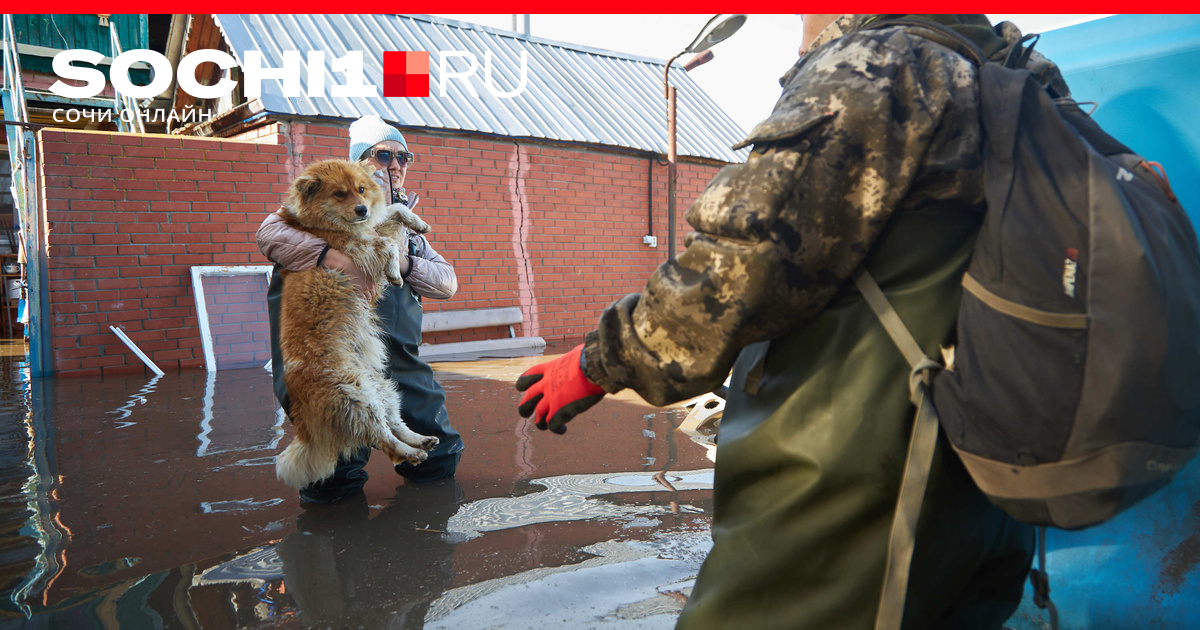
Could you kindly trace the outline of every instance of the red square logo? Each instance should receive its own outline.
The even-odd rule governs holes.
[[[429,53],[425,51],[383,51],[383,97],[429,97]]]

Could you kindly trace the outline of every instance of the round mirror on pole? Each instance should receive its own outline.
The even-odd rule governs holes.
[[[722,15],[718,14],[710,20],[684,52],[689,53],[695,53],[703,51],[723,41],[731,36],[744,25],[747,16],[743,14]]]

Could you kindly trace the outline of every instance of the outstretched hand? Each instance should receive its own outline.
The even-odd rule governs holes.
[[[517,411],[523,417],[534,416],[537,428],[543,430],[548,429],[558,434],[566,433],[566,422],[595,405],[605,395],[606,391],[588,379],[581,369],[580,360],[583,346],[580,345],[556,359],[534,366],[521,375],[516,382],[516,390],[525,392]]]

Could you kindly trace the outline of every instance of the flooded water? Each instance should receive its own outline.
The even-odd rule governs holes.
[[[265,370],[28,381],[17,359],[0,359],[0,621],[1,628],[601,628],[671,628],[710,544],[712,468],[704,448],[677,431],[685,410],[651,408],[632,395],[613,397],[574,421],[564,437],[537,430],[516,415],[515,375],[546,357],[436,364],[452,421],[467,444],[455,480],[407,485],[375,451],[364,498],[330,506],[301,506],[295,492],[274,478],[273,457],[290,438]]]

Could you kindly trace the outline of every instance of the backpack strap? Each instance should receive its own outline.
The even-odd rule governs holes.
[[[916,369],[927,357],[889,302],[876,282],[865,268],[860,267],[858,271],[853,277],[855,284],[875,313],[912,368]]]
[[[1046,525],[1036,527],[1037,531],[1035,545],[1037,550],[1038,568],[1031,570],[1029,578],[1033,589],[1035,605],[1040,608],[1049,610],[1051,630],[1058,630],[1058,612],[1049,595],[1050,591],[1049,580],[1045,567],[1046,563],[1045,557],[1046,549]]]
[[[963,35],[943,25],[931,21],[914,18],[896,18],[872,23],[864,28],[873,29],[901,26],[911,30],[919,31],[919,35],[957,52],[979,67],[989,62],[989,58],[978,45]],[[1040,34],[1027,34],[1009,48],[1002,65],[1011,69],[1024,68],[1029,62],[1035,45],[1040,39]]]
[[[1007,67],[1013,69],[1023,68],[1027,66],[1033,52],[1034,47],[1040,39],[1040,34],[1026,34],[1017,42],[1012,46],[1007,55],[1004,64]],[[1030,42],[1028,46],[1024,46],[1026,42]]]
[[[909,383],[913,403],[917,408],[902,482],[890,535],[884,582],[874,630],[900,630],[903,616],[918,521],[931,470],[939,427],[939,420],[929,389],[932,371],[943,367],[926,356],[870,274],[861,266],[852,279],[912,368]]]
[[[951,29],[931,21],[911,18],[899,18],[895,19],[887,19],[872,23],[864,28],[871,29],[877,29],[901,26],[909,30],[918,31],[919,35],[953,50],[969,60],[977,66],[982,67],[989,59],[982,49],[970,39]]]

